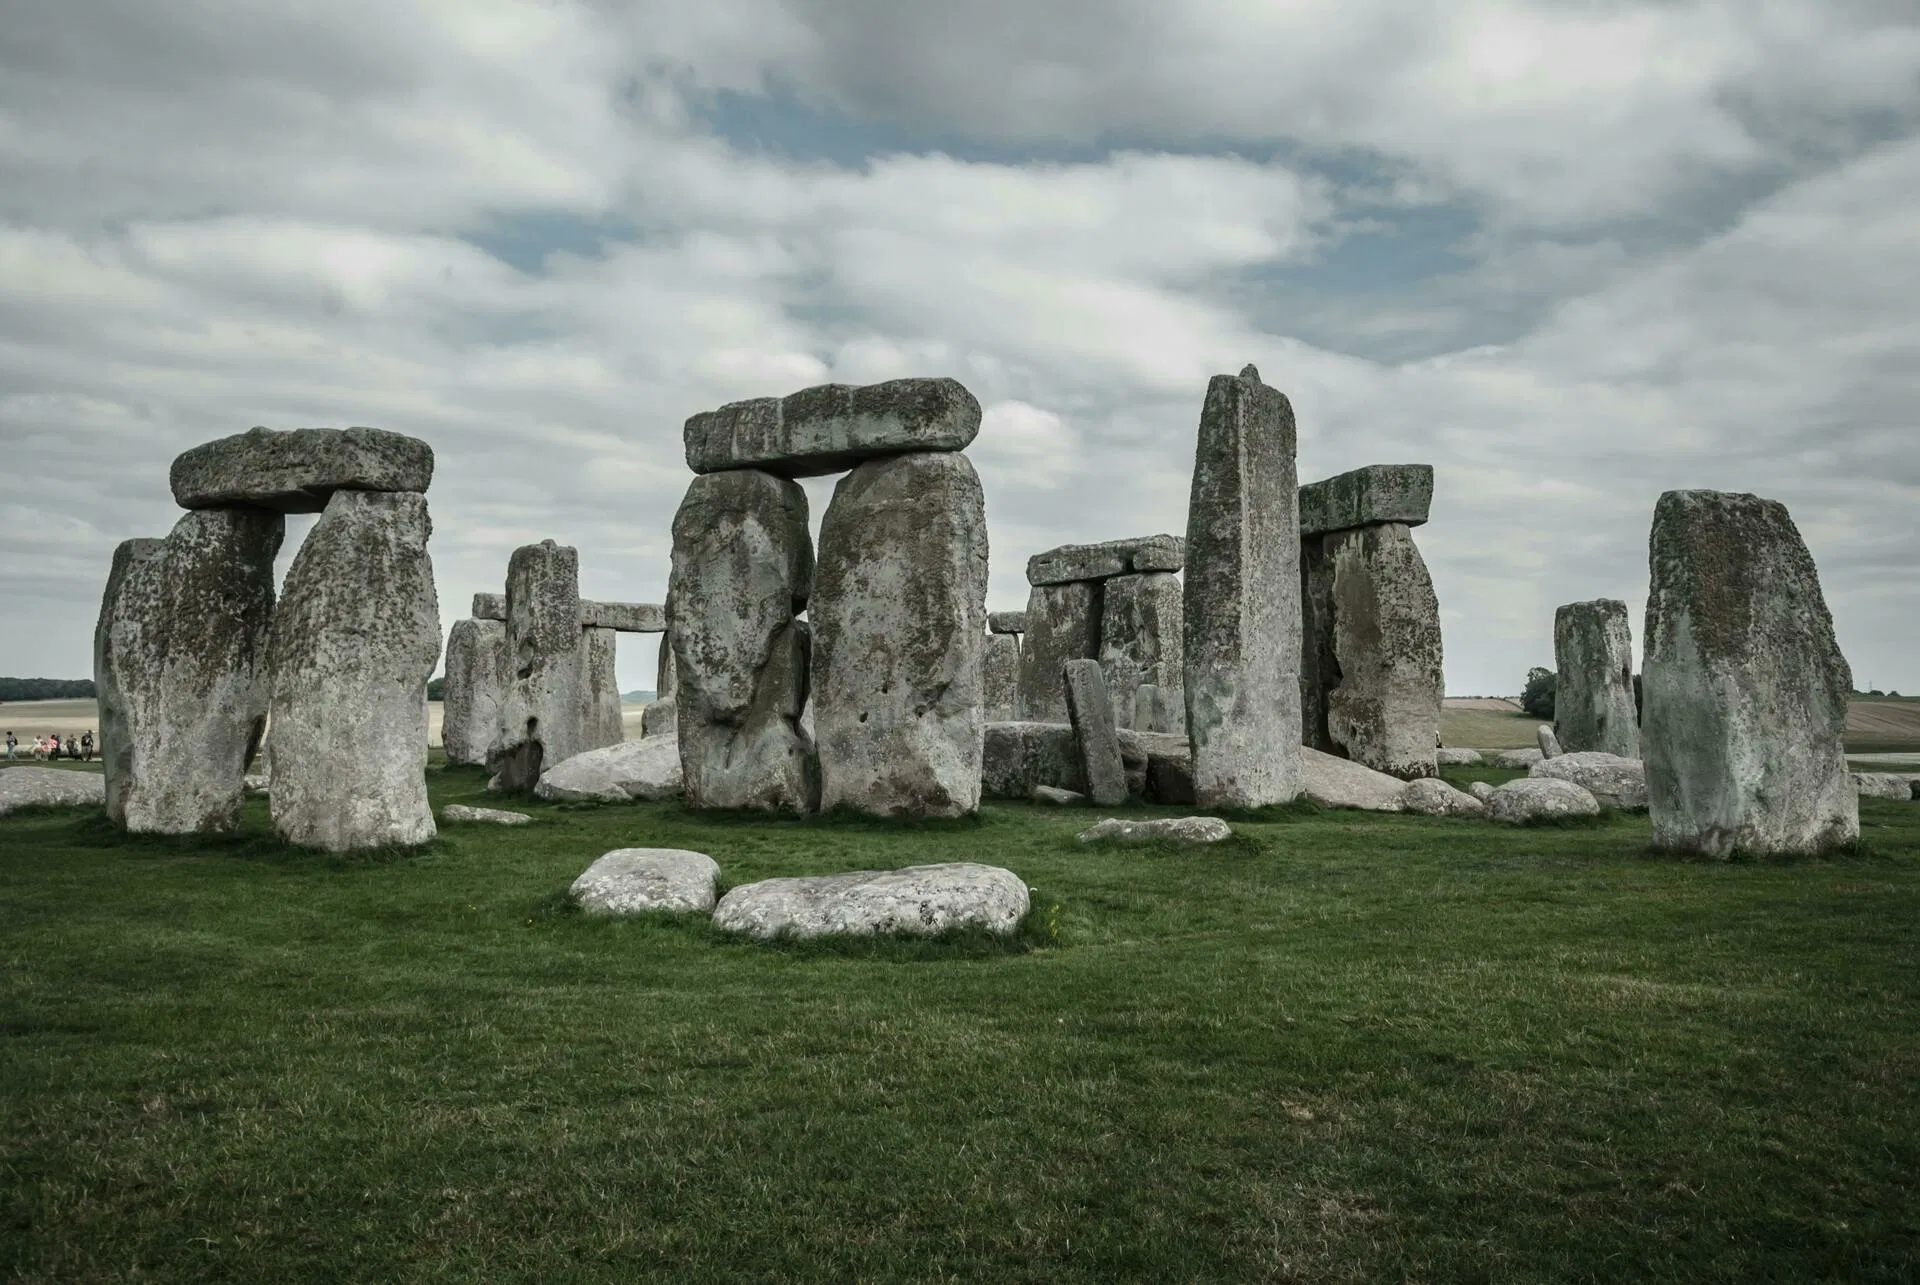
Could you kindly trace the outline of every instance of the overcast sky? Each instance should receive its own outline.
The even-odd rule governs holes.
[[[1920,691],[1920,23],[1912,0],[1729,0],[1725,3],[1174,0],[718,0],[588,4],[557,0],[171,0],[16,0],[0,34],[0,674],[86,676],[100,591],[114,544],[171,528],[168,462],[188,446],[251,427],[371,425],[425,437],[437,451],[432,548],[445,627],[501,580],[512,547],[549,536],[578,547],[588,596],[658,601],[665,591],[671,516],[687,483],[680,428],[691,412],[818,383],[943,374],[965,381],[987,410],[972,456],[987,488],[995,610],[1024,606],[1027,555],[1057,544],[1183,529],[1195,428],[1208,377],[1252,362],[1296,407],[1303,481],[1371,462],[1432,462],[1437,475],[1432,521],[1416,532],[1442,601],[1449,693],[1514,693],[1530,664],[1551,664],[1553,607],[1600,596],[1628,599],[1639,635],[1650,514],[1665,488],[1747,489],[1786,502],[1813,551],[1857,685]],[[652,687],[652,647],[631,639],[621,652],[622,687]],[[816,526],[832,481],[810,484]]]

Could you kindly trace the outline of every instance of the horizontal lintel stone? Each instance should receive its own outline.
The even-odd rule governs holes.
[[[472,601],[471,615],[475,620],[505,621],[507,617],[506,608],[506,597],[504,593],[489,593],[483,592],[474,594]]]
[[[583,599],[580,604],[580,620],[583,628],[601,628],[630,633],[664,633],[667,629],[664,605],[651,603],[606,602]]]
[[[1023,611],[1002,611],[988,613],[988,625],[990,633],[999,634],[1025,634],[1027,627],[1027,613]]]
[[[1400,465],[1370,465],[1299,487],[1300,530],[1302,538],[1371,525],[1394,523],[1416,526],[1428,521],[1433,488],[1432,465],[1404,464]]]
[[[961,451],[977,436],[981,421],[981,405],[962,384],[950,378],[903,378],[870,385],[825,384],[780,398],[761,398],[729,404],[686,420],[683,438],[688,468],[699,474],[754,467],[789,479],[845,472],[868,460],[906,453]]]
[[[1184,566],[1185,540],[1167,533],[1090,545],[1067,545],[1032,556],[1028,562],[1027,577],[1030,584],[1035,586],[1107,579],[1118,575],[1147,572],[1180,572]]]
[[[177,503],[187,509],[250,507],[289,513],[320,513],[335,491],[426,492],[433,476],[434,456],[431,446],[418,438],[372,428],[274,430],[257,426],[249,431],[201,444],[177,456],[170,468],[170,485]]]

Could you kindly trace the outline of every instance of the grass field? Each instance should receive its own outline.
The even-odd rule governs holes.
[[[1499,830],[1483,822],[1296,810],[1240,826],[1242,838],[1206,853],[1080,851],[1072,838],[1089,814],[994,805],[974,824],[923,827],[706,818],[669,805],[598,809],[532,805],[533,827],[449,827],[425,853],[344,861],[282,848],[255,800],[243,834],[217,842],[126,840],[97,814],[43,813],[0,820],[1,1273],[18,1280],[1045,1280],[1910,1281],[1920,1268],[1920,806],[1863,800],[1863,851],[1822,862],[1693,864],[1650,855],[1643,818],[1568,829]],[[722,940],[699,920],[611,923],[570,914],[564,888],[601,851],[641,843],[710,852],[728,879],[974,858],[1012,867],[1037,888],[1021,940],[778,949]],[[437,802],[481,800],[479,772],[433,770]]]

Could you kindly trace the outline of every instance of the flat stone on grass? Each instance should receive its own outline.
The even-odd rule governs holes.
[[[512,811],[455,804],[449,804],[441,807],[440,816],[443,821],[481,823],[512,826],[530,824],[533,819],[531,815]]]
[[[1056,806],[1082,806],[1088,804],[1089,800],[1085,794],[1047,785],[1035,785],[1032,794],[1032,800],[1037,803],[1043,803]]]
[[[717,863],[706,854],[685,850],[658,848],[624,848],[605,853],[573,882],[569,892],[587,914],[621,916],[658,911],[703,914],[714,909],[720,872]]]
[[[731,889],[715,908],[714,926],[758,938],[885,935],[934,936],[953,929],[976,928],[999,934],[1012,933],[1029,910],[1029,891],[1018,875],[1002,868],[974,863],[940,863],[887,871],[858,871],[822,876],[771,879]]]
[[[1649,807],[1645,768],[1642,760],[1595,751],[1581,751],[1559,755],[1535,764],[1529,770],[1530,777],[1566,780],[1585,788],[1604,806],[1626,811],[1645,811]]]
[[[1400,800],[1403,810],[1424,815],[1484,815],[1485,803],[1473,795],[1459,790],[1438,778],[1429,777],[1409,781],[1401,791]]]
[[[17,766],[0,770],[0,816],[21,808],[40,806],[80,806],[105,804],[104,776],[95,773],[29,766]]]
[[[678,798],[683,792],[682,762],[676,737],[656,734],[575,755],[543,773],[534,790],[536,797],[551,801],[620,803]]]
[[[1529,777],[1510,781],[1494,789],[1487,802],[1490,819],[1511,824],[1521,824],[1572,817],[1598,815],[1601,806],[1591,792],[1572,782],[1549,777]]]
[[[1162,818],[1147,820],[1105,819],[1079,834],[1078,839],[1082,844],[1095,842],[1205,844],[1216,843],[1232,837],[1233,831],[1227,822],[1213,817],[1192,816],[1177,818]]]
[[[1857,772],[1850,775],[1858,796],[1884,798],[1905,801],[1914,797],[1914,783],[1902,775]]]

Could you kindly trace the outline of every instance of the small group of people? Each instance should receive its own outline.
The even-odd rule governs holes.
[[[7,731],[5,737],[5,758],[11,760],[23,755],[42,760],[63,758],[85,761],[92,759],[95,748],[94,734],[90,729],[77,738],[69,734],[63,743],[59,735],[34,736],[29,744],[23,748],[13,731]]]

